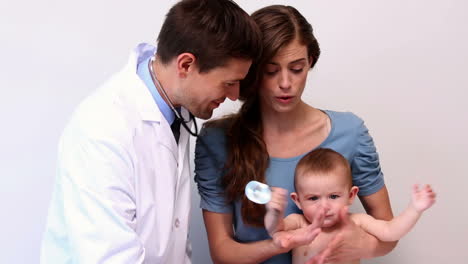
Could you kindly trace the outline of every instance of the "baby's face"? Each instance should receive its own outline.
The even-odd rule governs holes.
[[[296,203],[302,210],[306,218],[309,222],[313,219],[313,215],[318,212],[322,207],[325,211],[325,217],[323,227],[330,227],[339,222],[339,213],[342,208],[352,203],[354,195],[351,191],[351,186],[342,176],[332,173],[324,175],[309,175],[301,177],[297,183],[297,199]]]

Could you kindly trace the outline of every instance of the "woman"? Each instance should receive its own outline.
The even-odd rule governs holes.
[[[260,61],[251,70],[247,79],[255,82],[240,96],[245,101],[238,114],[220,120],[208,123],[203,130],[197,143],[195,163],[196,179],[201,197],[201,205],[209,241],[211,255],[215,263],[291,263],[291,257],[287,252],[295,245],[281,246],[270,238],[263,226],[264,206],[253,204],[243,195],[245,186],[252,179],[293,192],[294,170],[298,161],[307,153],[318,147],[333,149],[347,158],[352,167],[354,184],[360,188],[359,196],[366,211],[377,219],[389,219],[393,217],[377,154],[372,140],[362,120],[354,114],[319,110],[302,101],[301,96],[305,86],[308,73],[318,60],[320,53],[319,45],[313,34],[312,27],[294,7],[276,5],[263,8],[251,14],[263,33],[263,52]],[[346,256],[338,254],[335,259],[371,257],[388,252],[394,245],[383,244],[354,227],[347,226],[340,241],[334,241],[334,247],[352,254]],[[301,212],[291,200],[284,214]],[[350,248],[357,243],[361,243],[358,249]]]

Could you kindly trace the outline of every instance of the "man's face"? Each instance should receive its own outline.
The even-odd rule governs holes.
[[[239,90],[240,82],[247,74],[251,64],[251,60],[235,58],[230,58],[224,66],[214,68],[207,72],[201,73],[196,69],[188,75],[178,96],[181,104],[191,112],[195,116],[202,119],[208,119],[213,115],[213,110],[223,103],[226,97],[233,101],[237,100],[239,96]]]

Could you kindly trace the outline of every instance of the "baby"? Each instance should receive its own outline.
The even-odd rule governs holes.
[[[293,249],[293,264],[302,264],[323,250],[339,231],[340,211],[345,207],[351,205],[358,192],[359,188],[352,185],[352,178],[350,166],[346,159],[340,154],[330,149],[317,149],[303,157],[296,167],[295,176],[295,192],[291,193],[291,197],[297,206],[303,211],[303,215],[299,214],[291,214],[284,218],[284,212],[287,202],[287,191],[280,188],[273,188],[272,199],[267,205],[267,212],[265,216],[265,227],[273,238],[282,231],[293,230],[304,227],[315,221],[323,221],[320,233],[310,244]],[[367,214],[350,214],[350,219],[364,230],[382,241],[397,241],[411,230],[423,212],[434,204],[436,195],[428,184],[421,189],[415,184],[413,190],[411,202],[404,212],[390,221],[378,220]],[[360,263],[359,261],[345,263],[352,264]]]

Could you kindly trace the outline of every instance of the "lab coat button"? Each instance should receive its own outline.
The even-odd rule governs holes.
[[[175,223],[175,227],[178,228],[180,224],[180,222],[178,218],[176,218]]]

